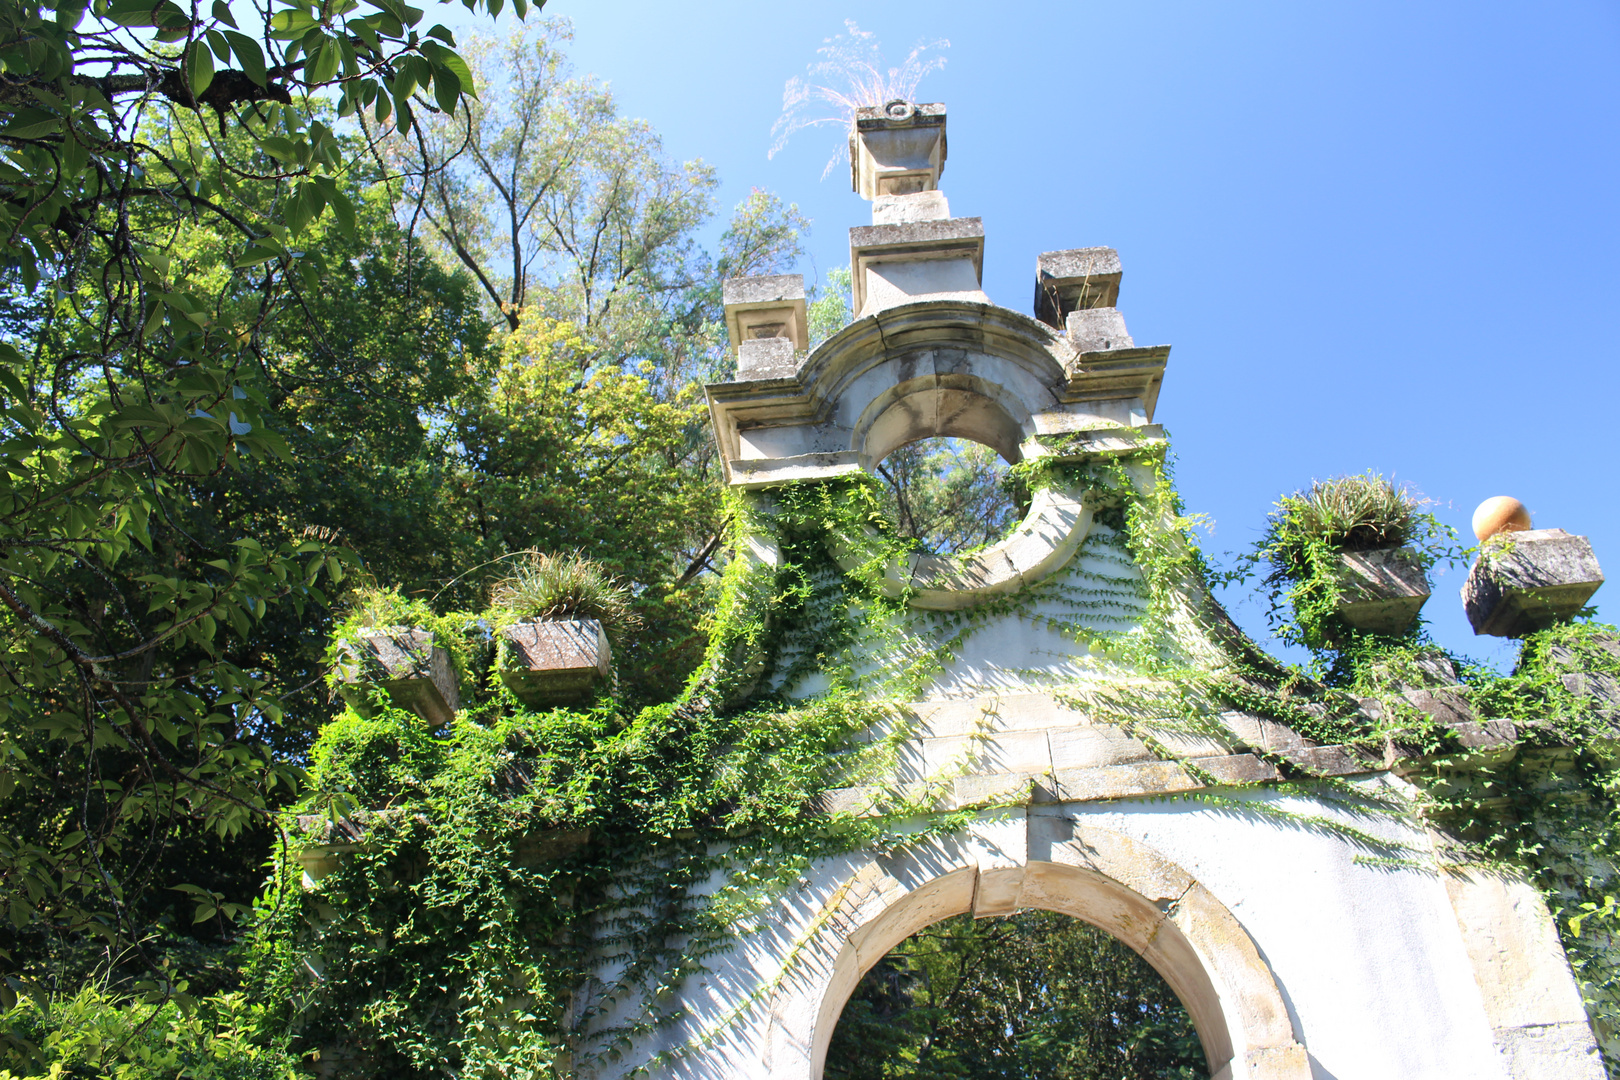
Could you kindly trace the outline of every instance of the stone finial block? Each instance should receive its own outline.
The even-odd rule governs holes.
[[[1399,634],[1409,627],[1430,595],[1426,574],[1418,556],[1408,548],[1387,548],[1343,553],[1340,558],[1338,614],[1347,624],[1360,631],[1383,634]]]
[[[1066,327],[1069,340],[1078,353],[1086,353],[1134,347],[1134,342],[1127,330],[1124,318],[1119,309],[1111,307],[1077,309],[1066,315]]]
[[[723,301],[728,332],[733,348],[738,350],[745,341],[786,339],[795,351],[808,349],[809,336],[803,275],[764,275],[728,279],[723,284]]]
[[[604,629],[599,621],[590,619],[571,620],[532,620],[508,626],[502,632],[508,651],[508,665],[500,672],[503,683],[521,700],[530,705],[540,706],[558,704],[578,700],[611,674],[611,652]]]
[[[1070,311],[1117,306],[1122,270],[1117,251],[1107,246],[1045,253],[1038,257],[1034,304],[1036,318],[1061,330]]]
[[[978,218],[953,218],[851,228],[852,308],[860,318],[899,304],[931,299],[953,299],[989,303],[981,289],[984,243],[983,222]]]
[[[865,199],[937,190],[947,153],[945,106],[937,103],[918,104],[897,100],[881,106],[859,108],[850,137],[850,150],[852,189]]]
[[[370,701],[362,689],[367,686],[383,686],[394,705],[414,712],[432,727],[450,723],[460,704],[458,683],[448,651],[434,643],[432,632],[403,626],[361,629],[353,639],[341,643],[337,671],[342,695],[352,708],[364,712]]]
[[[1555,529],[1519,531],[1501,534],[1485,545],[1461,591],[1466,613],[1476,634],[1517,638],[1577,614],[1603,582],[1603,575],[1587,538]]]

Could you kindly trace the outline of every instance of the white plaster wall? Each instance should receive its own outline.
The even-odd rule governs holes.
[[[1328,1080],[1512,1080],[1521,1076],[1586,1078],[1602,1076],[1588,1045],[1572,1046],[1549,1072],[1546,1058],[1531,1072],[1521,1072],[1498,1046],[1444,881],[1435,873],[1373,864],[1358,845],[1321,827],[1179,798],[1033,806],[1035,816],[1063,816],[1131,838],[1185,870],[1236,917],[1272,974],[1285,1003],[1295,1038],[1308,1051],[1311,1076]],[[770,905],[733,953],[713,960],[713,969],[682,993],[692,1020],[646,1042],[600,1075],[621,1076],[655,1049],[688,1048],[655,1070],[660,1078],[770,1078],[811,1039],[833,961],[813,932],[855,891],[907,890],[976,866],[979,893],[994,888],[999,869],[1045,859],[1051,852],[1029,849],[1025,807],[985,812],[962,834],[924,840],[910,853],[924,870],[897,883],[872,879],[873,854],[827,859],[807,869],[799,887]],[[1249,788],[1230,797],[1304,815],[1336,816],[1382,837],[1422,846],[1426,838],[1385,819],[1346,816],[1320,801]],[[840,940],[861,928],[834,924]],[[958,895],[939,914],[962,910]],[[750,1003],[731,1023],[725,1018],[742,1002]],[[1366,784],[1400,785],[1385,777]],[[845,995],[852,984],[831,988]]]
[[[1324,830],[1180,800],[1140,801],[1064,805],[1061,812],[1143,841],[1182,866],[1236,914],[1273,971],[1318,1077],[1340,1080],[1451,1080],[1458,1077],[1507,1078],[1442,879],[1434,872],[1372,865],[1364,860],[1375,856]],[[1390,820],[1325,812],[1375,834],[1426,848],[1426,838]],[[1261,789],[1231,796],[1304,814],[1324,814],[1323,805]]]

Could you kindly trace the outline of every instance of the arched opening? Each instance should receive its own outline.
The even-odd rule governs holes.
[[[876,464],[875,471],[884,484],[884,509],[900,535],[916,539],[929,554],[950,556],[986,547],[1006,538],[1030,510],[1028,488],[1014,479],[1008,461],[994,448],[966,437],[928,437],[902,445]]]
[[[1206,1057],[1193,1022],[1178,997],[1156,970],[1117,938],[1072,916],[1042,909],[1027,909],[1001,916],[977,918],[970,912],[942,919],[908,937],[873,965],[856,985],[833,1032],[824,1067],[824,1080],[920,1080],[925,1077],[956,1077],[971,1080],[1185,1080],[1208,1076]]]
[[[769,1075],[787,1080],[822,1080],[827,1053],[844,1007],[864,975],[900,943],[926,927],[965,912],[984,918],[1035,908],[1074,917],[1116,938],[1150,965],[1170,987],[1195,1026],[1205,1061],[1201,1075],[1227,1080],[1242,1076],[1265,1076],[1269,1080],[1309,1080],[1312,1072],[1270,969],[1232,912],[1186,871],[1138,840],[1061,815],[1030,815],[1019,829],[985,822],[973,835],[871,860],[838,875],[816,920],[816,929],[794,949],[804,965],[777,986],[770,1008]],[[1008,845],[1027,847],[1028,857],[1003,862]]]

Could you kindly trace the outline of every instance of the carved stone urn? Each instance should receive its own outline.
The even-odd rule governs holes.
[[[1397,636],[1409,627],[1431,594],[1422,562],[1410,548],[1391,547],[1340,553],[1338,614],[1349,626],[1364,632]]]

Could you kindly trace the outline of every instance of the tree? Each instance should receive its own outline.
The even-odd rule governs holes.
[[[846,1005],[829,1048],[825,1074],[829,1080],[897,1080],[901,1078],[950,1077],[993,1080],[1185,1080],[1204,1075],[1204,1057],[1189,1017],[1163,979],[1130,949],[1103,932],[1065,915],[1028,909],[1002,918],[976,919],[970,913],[937,923],[902,943],[867,973]]]
[[[639,699],[666,700],[676,692],[701,653],[701,606],[722,538],[721,489],[701,386],[734,370],[723,326],[722,283],[725,277],[783,271],[797,259],[807,223],[796,209],[757,189],[735,209],[714,256],[699,247],[693,234],[713,213],[714,170],[701,162],[672,163],[648,124],[620,116],[605,86],[572,74],[562,50],[571,35],[566,21],[550,20],[518,29],[508,39],[473,39],[465,52],[484,94],[460,111],[426,117],[410,134],[379,144],[377,159],[405,185],[399,220],[423,236],[447,267],[459,268],[476,280],[491,319],[504,322],[498,374],[468,386],[452,425],[462,456],[444,505],[468,533],[462,575],[440,599],[472,607],[505,558],[524,550],[577,551],[609,567],[632,587],[645,628],[628,642],[626,690]]]
[[[163,886],[190,889],[202,919],[229,913],[221,891],[168,875],[175,851],[207,855],[204,837],[231,838],[262,822],[298,778],[297,764],[273,752],[273,734],[283,726],[282,671],[264,645],[267,627],[305,617],[342,575],[346,556],[322,532],[265,534],[239,515],[231,484],[290,453],[274,414],[280,323],[308,306],[325,278],[323,213],[351,237],[358,224],[350,171],[361,146],[338,135],[320,101],[334,102],[339,118],[366,108],[408,132],[415,111],[452,110],[474,83],[443,27],[419,31],[425,13],[387,0],[338,12],[298,0],[275,0],[251,37],[223,2],[185,10],[171,2],[47,3],[0,2],[0,145],[0,242],[8,331],[0,351],[0,802],[8,824],[0,843],[0,889],[13,930],[68,941],[100,940],[108,956],[146,959],[147,898]]]

